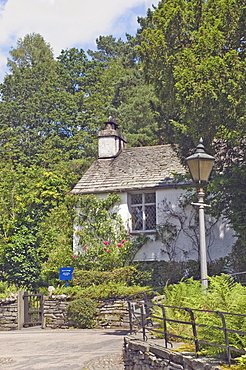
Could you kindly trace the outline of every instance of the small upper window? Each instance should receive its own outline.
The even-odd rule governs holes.
[[[130,203],[132,219],[132,231],[152,231],[156,229],[156,197],[155,193],[137,193],[135,194],[131,194]]]

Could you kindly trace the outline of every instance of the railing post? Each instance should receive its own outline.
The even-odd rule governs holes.
[[[229,367],[231,364],[231,353],[229,343],[227,332],[225,317],[224,316],[221,312],[217,311],[215,312],[220,316],[222,323],[224,335],[226,347],[226,349],[228,361]]]
[[[194,345],[195,343],[196,356],[198,356],[197,354],[199,351],[199,343],[197,333],[195,319],[194,314],[192,310],[193,309],[187,308],[184,309],[188,312],[189,312],[192,325],[193,337]]]
[[[24,305],[24,326],[28,324],[29,320],[29,314],[28,309],[29,311],[28,305],[29,307],[28,298],[28,292],[26,291],[25,290],[23,295]]]
[[[129,317],[129,321],[130,333],[131,335],[133,330],[132,329],[133,326],[132,323],[132,316],[131,303],[132,302],[128,301],[128,305]]]
[[[143,340],[145,341],[147,340],[145,327],[145,323],[144,310],[144,305],[140,305],[141,317],[141,324],[143,332]]]
[[[169,347],[168,346],[168,342],[167,327],[166,321],[165,308],[162,305],[158,307],[161,307],[162,311],[163,321],[164,339],[165,343],[165,348]]]
[[[43,329],[45,328],[44,313],[44,298],[43,293],[41,293],[40,300],[40,308],[41,312],[40,316],[41,322],[41,328]]]

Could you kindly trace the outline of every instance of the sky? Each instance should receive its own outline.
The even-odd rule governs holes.
[[[0,82],[2,82],[4,77],[8,71],[6,64],[11,48],[15,48],[17,39],[22,38],[27,34],[32,33],[38,33],[42,35],[46,41],[51,45],[55,56],[59,55],[61,50],[74,47],[81,48],[86,51],[89,49],[96,50],[96,46],[95,41],[98,36],[103,36],[112,35],[117,38],[125,39],[125,34],[128,33],[134,35],[139,27],[137,20],[138,16],[146,16],[148,7],[152,9],[152,5],[157,6],[159,0],[0,0]]]

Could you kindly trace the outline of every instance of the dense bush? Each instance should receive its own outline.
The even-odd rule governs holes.
[[[114,271],[97,271],[89,270],[91,271],[81,270],[75,270],[73,276],[73,284],[84,288],[89,287],[92,285],[96,285],[105,284],[112,282],[117,283],[121,283],[128,286],[134,285],[147,286],[150,282],[150,273],[143,271],[138,271],[136,267],[132,266],[125,266],[125,267],[113,270]]]
[[[96,300],[100,299],[115,298],[123,298],[143,291],[149,290],[149,287],[142,287],[133,285],[129,286],[123,283],[119,283],[111,281],[107,283],[96,285],[92,285],[85,287],[87,288],[82,288],[78,286],[71,287],[65,288],[67,287],[60,287],[55,290],[54,294],[65,294],[70,296],[75,299],[87,297]]]
[[[147,285],[154,287],[163,287],[167,284],[172,284],[177,283],[184,278],[186,279],[192,277],[198,280],[200,279],[200,266],[199,261],[193,260],[189,260],[187,261],[178,262],[174,261],[155,261],[137,262],[133,265],[137,267],[137,271],[147,274],[149,274],[149,279]],[[217,275],[223,273],[227,273],[229,264],[228,258],[222,258],[209,263],[208,264],[208,275],[212,276]]]
[[[12,284],[10,284],[7,282],[0,281],[0,299],[3,299],[9,297],[10,293],[16,293],[18,290],[16,286]]]
[[[83,297],[85,298],[77,299],[69,303],[68,306],[67,311],[68,319],[72,321],[73,326],[77,328],[92,328],[95,326],[96,322],[95,318],[96,314],[96,305],[95,301],[89,298]]]
[[[85,288],[78,293],[78,296],[83,297],[89,297],[93,299],[97,299],[118,298],[123,298],[143,291],[144,290],[148,290],[148,287],[144,288],[139,286],[125,286],[127,285],[111,282],[110,283],[98,285],[99,286],[92,286]]]

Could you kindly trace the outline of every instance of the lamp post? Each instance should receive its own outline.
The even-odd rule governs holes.
[[[194,154],[186,158],[186,161],[188,165],[193,181],[199,183],[198,198],[198,203],[191,203],[199,207],[199,220],[200,242],[200,258],[201,282],[206,290],[208,286],[207,273],[207,254],[206,245],[205,226],[204,207],[209,205],[204,204],[204,194],[203,183],[208,181],[213,165],[215,158],[207,154],[205,151],[202,138],[201,138],[197,147]]]

